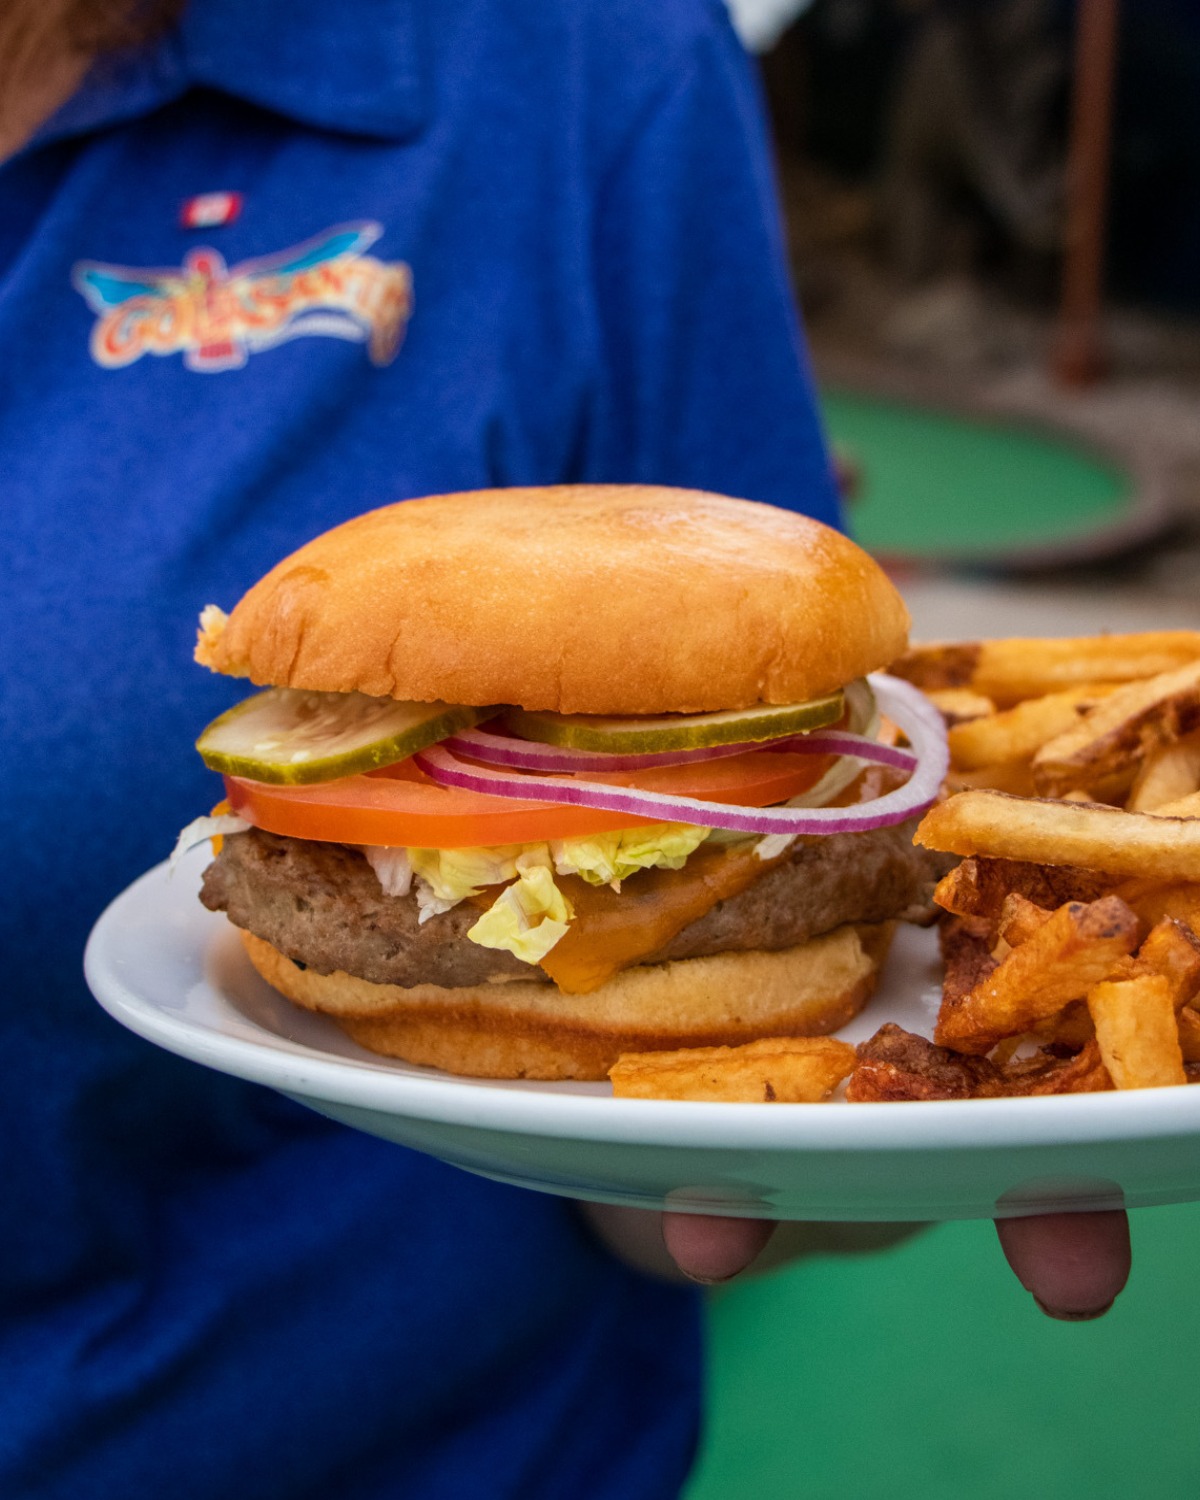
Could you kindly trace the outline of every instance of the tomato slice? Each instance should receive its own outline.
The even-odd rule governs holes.
[[[448,848],[525,843],[591,834],[665,821],[586,807],[512,799],[437,786],[408,760],[374,773],[303,787],[269,785],[226,776],[226,793],[232,811],[265,831],[314,841],[433,848]],[[783,801],[811,787],[832,762],[829,757],[755,752],[691,765],[594,775],[596,781],[735,805],[764,806]]]

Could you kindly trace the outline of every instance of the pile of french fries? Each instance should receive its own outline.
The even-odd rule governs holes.
[[[1200,1077],[1200,1013],[1193,1005],[1200,982],[1200,632],[1180,631],[1053,640],[1022,639],[917,647],[892,669],[923,689],[946,716],[951,754],[950,795],[925,815],[916,842],[964,858],[937,886],[946,979],[932,1047],[923,1041],[900,1063],[883,1048],[864,1047],[846,1094],[851,1099],[959,1097],[1153,1087],[1189,1082],[1189,1067]],[[931,1057],[958,1074],[930,1085]],[[961,1065],[966,1058],[984,1060],[986,1069]]]
[[[888,1024],[858,1049],[826,1039],[777,1039],[734,1047],[624,1057],[611,1074],[619,1096],[812,1102],[830,1097],[845,1079],[850,1101],[970,1098],[1145,1088],[1200,1080],[1200,630],[1063,639],[1014,639],[918,646],[891,669],[926,692],[947,719],[951,758],[946,797],[924,817],[916,842],[962,859],[936,888],[946,980],[933,1041]]]

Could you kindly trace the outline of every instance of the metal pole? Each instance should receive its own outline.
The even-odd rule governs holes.
[[[1117,38],[1118,0],[1077,0],[1074,78],[1070,138],[1067,168],[1064,256],[1059,319],[1052,369],[1060,383],[1077,388],[1093,383],[1107,373],[1108,363],[1100,326]]]

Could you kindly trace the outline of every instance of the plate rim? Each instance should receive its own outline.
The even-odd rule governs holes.
[[[127,911],[168,877],[166,860],[137,878],[110,902],[91,929],[84,955],[84,975],[95,999],[112,1018],[146,1040],[190,1061],[288,1094],[400,1117],[510,1134],[638,1145],[737,1151],[967,1151],[1141,1140],[1200,1134],[1200,1086],[1188,1084],[1136,1091],[1027,1098],[816,1104],[775,1104],[616,1099],[606,1095],[540,1091],[532,1081],[507,1089],[504,1080],[463,1079],[430,1068],[428,1077],[397,1071],[386,1062],[337,1057],[276,1034],[243,1014],[243,1021],[262,1030],[264,1041],[235,1036],[168,1011],[127,982],[116,967],[112,947]],[[222,916],[210,914],[214,925],[203,952],[227,932]],[[195,888],[180,879],[181,869],[172,882],[180,893],[195,902]],[[201,974],[200,981],[217,998],[233,1005]]]

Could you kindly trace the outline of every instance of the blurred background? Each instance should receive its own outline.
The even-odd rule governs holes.
[[[749,0],[730,0],[736,24],[760,58],[773,122],[791,260],[857,539],[887,562],[910,604],[918,639],[1200,626],[1200,5],[1193,0]],[[1191,1350],[1200,1347],[1200,1303],[1190,1265],[1200,1254],[1200,1205],[1135,1215],[1133,1281],[1110,1315],[1093,1325],[1048,1322],[1007,1271],[989,1223],[939,1226],[882,1257],[814,1261],[713,1295],[710,1306],[711,1388],[708,1434],[686,1500],[921,1496],[929,1500],[1195,1494]]]

